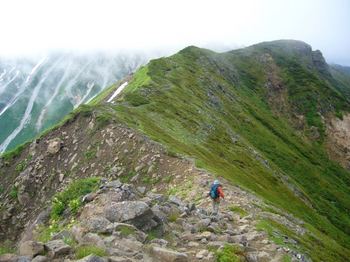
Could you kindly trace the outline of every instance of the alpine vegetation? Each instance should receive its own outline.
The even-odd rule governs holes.
[[[151,60],[129,75],[132,70],[112,71],[110,79],[94,72],[89,61],[83,60],[73,76],[62,69],[56,78],[51,74],[66,60],[58,58],[50,63],[50,57],[38,61],[30,66],[25,77],[14,69],[0,74],[9,87],[17,82],[17,78],[22,79],[2,107],[14,103],[0,117],[8,116],[4,126],[10,126],[10,112],[18,102],[22,100],[21,115],[7,137],[24,138],[23,131],[46,125],[45,119],[52,114],[51,108],[64,112],[74,109],[64,120],[32,141],[5,153],[0,158],[0,261],[219,261],[348,261],[350,256],[350,68],[327,64],[320,51],[301,41],[279,40],[221,53],[192,46],[187,47],[172,56]],[[93,96],[114,78],[119,79],[94,97]],[[88,71],[92,70],[89,77],[79,78]],[[56,99],[66,101],[60,107]]]

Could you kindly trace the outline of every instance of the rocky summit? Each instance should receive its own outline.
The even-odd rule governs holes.
[[[1,155],[0,162],[0,261],[170,261],[347,261],[350,256],[350,183],[349,163],[350,109],[350,71],[345,67],[327,64],[320,51],[301,41],[282,40],[262,43],[241,49],[220,53],[191,46],[172,56],[154,60],[102,92],[87,104],[79,106],[57,125],[52,127],[33,140]],[[219,214],[213,214],[212,201],[208,195],[210,187],[216,178],[222,184],[225,197],[220,203]]]

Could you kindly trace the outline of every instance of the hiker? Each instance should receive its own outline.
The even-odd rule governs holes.
[[[224,194],[222,189],[222,185],[220,184],[218,180],[215,180],[211,186],[210,191],[208,195],[211,197],[213,206],[213,215],[217,215],[219,211],[220,197],[224,199]]]

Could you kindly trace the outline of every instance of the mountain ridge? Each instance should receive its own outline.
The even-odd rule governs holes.
[[[314,54],[310,46],[296,41],[297,47],[285,53],[271,47],[268,43],[223,53],[219,53],[191,46],[170,57],[152,60],[131,76],[124,91],[111,102],[107,102],[115,89],[127,80],[121,80],[85,106],[79,108],[63,126],[77,125],[76,119],[88,118],[86,126],[92,126],[93,133],[86,132],[83,137],[76,134],[78,142],[87,139],[92,146],[81,147],[75,157],[70,145],[71,131],[65,134],[58,127],[31,144],[31,148],[40,143],[45,164],[56,159],[60,169],[71,169],[75,164],[75,176],[83,175],[92,176],[95,172],[104,174],[108,171],[91,168],[84,173],[84,161],[103,161],[106,157],[101,149],[111,142],[108,138],[98,139],[94,136],[100,131],[108,132],[106,127],[114,129],[119,122],[164,146],[170,155],[194,159],[196,166],[254,194],[273,207],[301,220],[308,233],[298,239],[298,247],[313,260],[342,261],[350,254],[349,219],[350,195],[350,176],[345,163],[335,158],[344,168],[329,159],[330,152],[337,152],[341,159],[346,159],[345,148],[338,148],[343,141],[334,136],[348,119],[350,107],[345,94],[347,86],[343,85],[341,90],[332,83],[339,83],[339,78],[327,73],[333,68],[324,66],[325,61],[318,51]],[[23,177],[36,175],[38,171],[34,167],[42,158],[28,159],[30,151],[28,145],[22,153],[14,152],[3,155],[2,168],[12,174],[2,195],[9,199],[11,179],[15,179],[19,172]],[[63,146],[53,157],[45,153],[47,146],[55,141],[49,140],[59,136]],[[147,174],[140,174],[138,179],[147,178]],[[167,185],[166,181],[159,180],[160,186]],[[57,173],[53,178],[59,184],[59,178]],[[284,44],[280,40],[271,46]],[[128,154],[116,148],[118,154]],[[291,237],[296,238],[295,234],[284,232]],[[295,52],[304,56],[295,58]],[[80,130],[77,126],[68,130]],[[16,199],[5,202],[11,204]],[[129,175],[124,171],[122,177]]]

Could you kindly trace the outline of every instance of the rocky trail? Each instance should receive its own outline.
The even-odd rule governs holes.
[[[271,230],[261,225],[264,221],[270,220],[285,226],[297,234],[304,234],[305,230],[301,221],[265,203],[261,199],[221,178],[225,194],[225,200],[221,202],[219,216],[211,216],[211,200],[207,196],[210,185],[215,177],[206,171],[196,168],[193,161],[170,153],[160,145],[118,123],[106,124],[101,126],[94,116],[81,116],[49,133],[48,137],[34,141],[11,166],[5,161],[0,164],[7,173],[17,173],[17,176],[6,176],[3,182],[6,188],[13,189],[2,192],[0,237],[12,240],[16,247],[11,253],[0,256],[0,261],[183,261],[216,261],[220,255],[229,255],[235,261],[310,261],[299,249],[297,241],[288,237],[278,230]],[[99,177],[98,187],[90,193],[75,199],[62,207],[62,213],[58,218],[50,216],[58,192],[65,192],[74,182],[94,177]],[[273,238],[280,240],[277,244]],[[76,206],[76,212],[72,212]]]
[[[33,239],[22,242],[19,247],[19,255],[4,255],[0,257],[0,261],[147,261],[215,261],[215,253],[223,249],[228,245],[236,245],[238,261],[283,261],[283,257],[289,253],[292,257],[292,261],[307,261],[303,255],[277,245],[270,241],[266,232],[256,230],[256,217],[263,214],[258,206],[259,200],[238,188],[229,186],[225,187],[226,199],[222,202],[219,215],[211,216],[211,200],[205,197],[211,176],[202,174],[201,183],[191,192],[204,196],[196,203],[186,200],[193,199],[190,195],[185,199],[172,195],[168,196],[150,191],[144,192],[144,188],[122,183],[118,180],[109,181],[103,178],[98,190],[83,197],[85,204],[75,219],[68,215],[60,224],[63,230],[50,236],[50,240],[44,244],[35,240],[38,236],[38,227],[34,227]],[[83,246],[88,247],[94,246],[103,252],[104,256],[90,255],[79,260],[75,259],[77,250]],[[236,211],[230,209],[233,204],[237,205]]]

